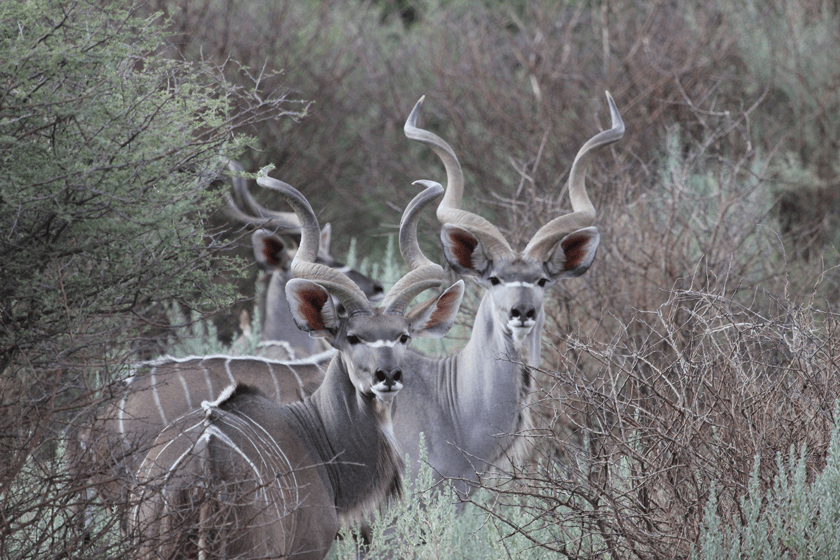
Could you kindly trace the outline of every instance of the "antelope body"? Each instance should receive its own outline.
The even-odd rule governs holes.
[[[122,386],[122,397],[115,403],[104,407],[79,435],[80,451],[71,459],[72,467],[81,472],[102,471],[104,482],[96,485],[96,492],[109,504],[124,504],[127,491],[134,486],[133,474],[155,437],[170,422],[196,408],[204,401],[215,401],[231,383],[240,383],[255,388],[265,396],[281,404],[298,401],[311,394],[321,385],[328,366],[337,352],[318,338],[313,338],[298,328],[289,310],[285,287],[292,276],[290,268],[296,245],[291,236],[301,234],[301,223],[295,213],[271,211],[258,204],[249,193],[239,164],[231,161],[228,165],[233,181],[232,196],[228,196],[226,212],[232,218],[252,226],[272,226],[279,234],[260,227],[251,235],[255,260],[270,276],[267,292],[260,303],[262,322],[261,338],[264,349],[262,357],[202,356],[183,358],[166,357],[134,366],[132,373]],[[328,225],[320,230],[314,262],[343,274],[352,280],[366,297],[374,301],[382,299],[383,291],[380,283],[338,262],[330,253],[331,230]],[[242,208],[246,204],[254,214],[249,214]],[[237,204],[234,198],[244,201]]]
[[[514,251],[496,227],[482,217],[459,209],[463,190],[463,175],[453,149],[436,134],[417,128],[416,121],[423,98],[416,104],[405,125],[406,136],[429,145],[444,162],[447,174],[447,191],[437,210],[445,257],[454,272],[473,277],[486,291],[479,306],[468,344],[457,354],[441,359],[432,359],[413,354],[406,361],[406,370],[410,371],[394,409],[394,431],[399,442],[415,464],[419,459],[419,432],[424,432],[428,461],[437,477],[471,482],[504,456],[521,457],[525,439],[516,435],[526,433],[533,426],[530,413],[532,386],[530,367],[539,365],[541,337],[545,316],[543,302],[545,291],[560,279],[582,275],[592,263],[599,243],[598,230],[592,226],[596,213],[585,192],[584,174],[592,149],[618,141],[623,136],[624,124],[612,98],[607,92],[613,127],[593,137],[581,148],[570,171],[569,190],[573,212],[550,221],[537,232],[522,252]],[[469,491],[469,484],[461,484],[461,491]]]
[[[401,461],[391,426],[391,402],[406,380],[403,368],[408,344],[414,336],[443,336],[452,324],[463,294],[463,281],[406,312],[405,308],[417,294],[440,285],[443,269],[425,260],[412,261],[412,270],[393,287],[379,308],[372,308],[362,292],[344,276],[313,262],[317,249],[317,220],[305,200],[289,186],[263,176],[260,181],[283,192],[303,222],[303,239],[292,266],[296,276],[285,288],[295,321],[303,331],[326,338],[338,351],[328,367],[323,384],[304,401],[282,406],[252,390],[233,385],[219,399],[175,421],[159,435],[137,472],[139,502],[132,515],[132,528],[149,557],[173,558],[194,556],[323,558],[342,521],[357,517],[382,500],[399,493]],[[341,300],[347,315],[339,315],[330,295]],[[426,191],[439,195],[439,185]]]

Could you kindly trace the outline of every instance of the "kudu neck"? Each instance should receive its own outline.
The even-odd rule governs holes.
[[[316,452],[322,478],[331,490],[341,518],[353,518],[383,499],[399,493],[400,487],[399,473],[401,469],[400,454],[397,450],[391,426],[391,406],[361,395],[354,388],[340,359],[337,355],[328,368],[323,385],[294,409],[295,419],[302,428],[303,436],[311,442],[309,448]]]

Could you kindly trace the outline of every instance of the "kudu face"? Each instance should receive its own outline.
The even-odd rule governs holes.
[[[491,304],[494,322],[500,326],[504,333],[520,343],[544,322],[543,300],[546,290],[552,287],[559,279],[580,276],[588,269],[594,259],[599,242],[599,235],[596,227],[585,228],[562,238],[544,260],[524,255],[490,257],[478,237],[466,230],[446,223],[442,228],[441,234],[445,257],[450,265],[458,274],[473,277],[479,285],[486,289],[486,296]]]
[[[294,279],[287,284],[287,292],[293,317],[303,330],[309,331],[311,335],[326,338],[331,345],[340,351],[338,357],[353,386],[361,397],[390,402],[402,387],[402,367],[407,347],[418,326],[413,324],[403,313],[385,313],[380,309],[374,309],[348,316],[340,316],[330,295],[318,285],[304,280]]]
[[[490,304],[494,324],[518,343],[535,333],[538,337],[544,320],[543,301],[545,290],[560,279],[578,276],[586,272],[593,262],[600,240],[597,228],[593,227],[595,211],[585,191],[584,177],[586,165],[593,149],[616,141],[624,135],[624,124],[611,96],[607,92],[613,127],[589,140],[580,150],[569,173],[569,192],[574,212],[558,217],[541,227],[522,252],[514,251],[499,230],[483,218],[460,209],[464,183],[461,167],[451,147],[435,134],[418,128],[416,122],[423,97],[416,104],[405,125],[405,132],[408,137],[428,144],[443,161],[447,174],[447,192],[437,211],[439,220],[444,224],[441,233],[446,260],[457,273],[474,277],[487,291],[485,298]]]
[[[338,334],[333,344],[339,349],[346,368],[354,385],[362,396],[378,398],[390,402],[403,385],[403,364],[407,347],[411,340],[411,326],[405,317],[391,315],[386,317],[380,313],[369,317],[350,317]]]

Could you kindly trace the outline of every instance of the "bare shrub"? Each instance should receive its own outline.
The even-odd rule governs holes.
[[[836,295],[836,280],[818,264],[787,259],[774,212],[772,163],[749,149],[736,150],[742,157],[722,157],[712,146],[747,121],[726,116],[708,137],[686,142],[677,128],[671,128],[660,157],[642,183],[652,190],[633,199],[627,177],[606,178],[619,194],[601,207],[602,251],[586,277],[562,285],[553,311],[547,306],[550,323],[537,409],[542,422],[532,434],[538,468],[521,472],[503,472],[487,484],[501,490],[502,497],[515,497],[517,515],[527,511],[528,524],[510,519],[509,508],[491,510],[524,537],[541,530],[537,545],[571,558],[602,555],[623,558],[687,558],[700,537],[706,503],[714,487],[721,524],[734,532],[747,522],[742,503],[756,458],[761,459],[757,479],[762,489],[772,489],[779,455],[786,456],[790,448],[807,448],[807,470],[811,477],[823,468],[834,423],[834,409],[840,386],[837,382],[838,320],[822,298]]]

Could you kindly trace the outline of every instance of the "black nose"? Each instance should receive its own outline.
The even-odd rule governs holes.
[[[522,321],[529,320],[533,320],[536,314],[536,310],[534,306],[529,304],[518,304],[512,308],[510,312],[510,317],[514,319],[518,319]]]
[[[385,383],[386,387],[391,388],[398,382],[400,382],[402,375],[401,369],[396,369],[389,372],[385,372],[387,371],[380,369],[375,372],[375,378],[378,383]]]

